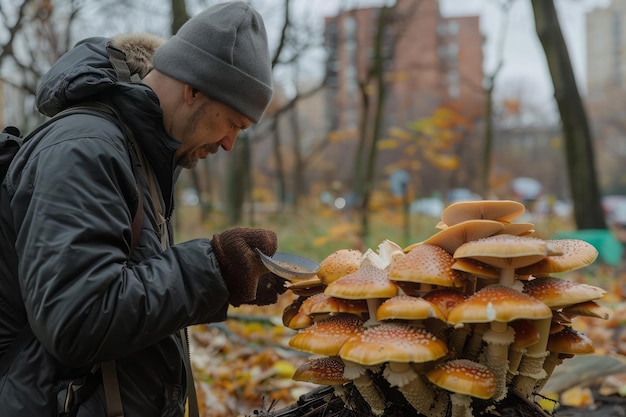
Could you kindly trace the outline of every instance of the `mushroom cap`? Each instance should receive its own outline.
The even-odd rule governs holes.
[[[450,311],[457,305],[465,301],[467,297],[464,293],[459,290],[451,288],[440,288],[427,292],[422,298],[436,306],[446,319]]]
[[[294,294],[306,297],[319,293],[323,292],[324,288],[325,288],[319,277],[315,276],[314,277],[293,282],[289,282],[285,283],[285,287],[289,290],[291,290]]]
[[[421,320],[429,318],[436,318],[445,322],[445,317],[437,307],[428,301],[420,297],[416,297],[405,295],[399,295],[385,300],[378,308],[376,312],[376,321],[393,319],[406,320]]]
[[[329,357],[322,357],[320,358],[311,359],[299,366],[295,371],[292,379],[297,381],[308,382],[320,385],[340,385],[350,381],[350,379],[343,376],[345,366],[342,361]]]
[[[516,349],[520,349],[525,348],[539,342],[541,335],[533,324],[531,320],[527,319],[519,319],[521,320],[516,320],[510,323],[510,325],[513,329],[515,333],[515,338],[511,346]]]
[[[478,200],[476,201],[462,201],[451,204],[442,210],[441,215],[441,221],[447,225],[450,226],[469,220],[493,220],[505,223],[508,223],[522,215],[525,211],[525,206],[521,203],[509,200]]]
[[[497,221],[489,220],[468,220],[453,225],[441,230],[422,242],[424,244],[428,244],[438,246],[445,250],[451,254],[455,253],[458,247],[466,243],[490,236],[499,232],[504,228],[503,224]],[[412,249],[410,245],[405,251]]]
[[[436,285],[447,287],[461,286],[461,278],[459,273],[451,268],[454,261],[453,257],[447,252],[438,246],[427,244],[422,244],[415,247],[404,256],[395,258],[389,267],[389,279],[393,281],[412,282]]]
[[[355,300],[362,300],[374,298],[389,298],[398,294],[398,286],[390,280],[386,269],[382,269],[373,264],[368,257],[363,260],[358,270],[331,283],[326,287],[324,291],[327,295],[339,298]]]
[[[367,328],[363,331],[353,335],[344,343],[339,352],[339,356],[343,359],[367,366],[381,364],[386,362],[421,363],[438,359],[446,355],[448,350],[446,344],[425,330],[404,323],[392,322],[386,322]]]
[[[594,301],[588,301],[568,306],[562,309],[563,314],[569,317],[582,316],[602,319],[606,320],[609,318],[610,314],[609,310]]]
[[[460,246],[454,253],[454,258],[471,258],[487,264],[497,268],[503,268],[508,267],[517,268],[529,265],[538,262],[546,257],[548,253],[545,240],[533,237],[525,236],[517,236],[505,234],[500,234],[468,242]]]
[[[559,239],[546,241],[558,247],[562,250],[562,254],[558,255],[548,256],[537,263],[520,268],[516,271],[518,274],[539,276],[554,273],[567,272],[588,266],[595,261],[598,255],[597,249],[592,245],[586,241],[575,239]]]
[[[570,327],[565,327],[560,331],[550,335],[547,344],[547,350],[558,353],[579,355],[584,354],[589,354],[594,353],[595,349],[593,343],[590,338]]]
[[[320,262],[320,268],[317,275],[323,284],[327,285],[344,276],[352,273],[359,269],[363,253],[357,249],[339,249],[329,255]]]
[[[333,297],[323,293],[319,293],[305,299],[300,310],[306,314],[312,315],[317,314],[331,313],[335,314],[340,313],[348,313],[357,315],[368,312],[367,303],[363,300],[349,300]]]
[[[457,271],[464,272],[477,277],[491,279],[497,279],[501,276],[499,270],[490,265],[481,262],[470,258],[457,258],[451,268]]]
[[[445,390],[482,399],[489,399],[495,394],[497,386],[496,377],[492,371],[487,366],[465,359],[457,359],[444,362],[439,364],[427,373],[427,377],[430,382]]]
[[[601,288],[582,283],[577,283],[567,280],[549,276],[544,277],[538,277],[527,281],[523,281],[523,292],[543,302],[552,308],[559,308],[601,298],[606,294],[605,290]]]
[[[497,234],[507,234],[519,236],[528,236],[533,234],[535,230],[534,229],[535,225],[532,223],[522,223],[508,223],[504,224],[504,227],[502,231]]]
[[[495,321],[500,322],[510,322],[521,318],[535,319],[552,318],[552,312],[550,308],[542,302],[512,288],[497,284],[493,284],[485,287],[473,294],[464,302],[457,305],[448,315],[448,322],[452,324],[465,323],[483,323]]]
[[[329,356],[336,356],[344,342],[353,335],[362,331],[363,320],[357,316],[346,314],[339,314],[341,315],[332,316],[314,323],[310,326],[299,331],[289,341],[289,346],[295,349],[308,352],[315,354]]]

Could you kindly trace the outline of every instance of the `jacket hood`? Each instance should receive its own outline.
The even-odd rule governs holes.
[[[106,103],[117,109],[123,120],[133,133],[143,152],[152,166],[161,187],[167,206],[171,207],[167,200],[173,188],[173,183],[181,170],[175,166],[174,153],[180,144],[167,133],[163,125],[163,117],[158,98],[151,88],[140,82],[121,82],[109,57],[109,47],[124,53],[133,81],[139,81],[152,70],[152,58],[157,47],[161,45],[164,40],[151,34],[136,33],[119,35],[111,39],[98,37],[88,38],[78,43],[61,57],[43,77],[37,91],[36,102],[39,111],[48,116],[53,116],[68,107],[85,102],[93,101]]]
[[[109,53],[107,48],[111,47],[125,54],[127,64],[135,80],[139,80],[149,73],[152,68],[152,58],[156,49],[165,41],[160,38],[146,33],[121,34],[111,39],[94,37],[83,40],[62,56],[42,78],[37,91],[36,101],[39,111],[48,116],[53,116],[65,108],[82,101],[92,99],[107,91],[115,88],[119,83],[116,72],[109,58]]]

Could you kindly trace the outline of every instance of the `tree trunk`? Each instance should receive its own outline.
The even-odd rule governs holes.
[[[573,201],[575,222],[578,229],[606,229],[607,227],[601,204],[601,195],[599,189],[595,167],[591,133],[583,104],[578,91],[567,48],[561,30],[553,0],[531,0],[534,13],[537,34],[544,50],[554,86],[555,96],[561,117],[571,197]]]

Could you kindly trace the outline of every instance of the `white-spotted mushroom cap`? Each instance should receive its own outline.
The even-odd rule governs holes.
[[[339,249],[329,255],[320,262],[320,267],[317,275],[323,284],[327,285],[346,275],[348,275],[358,270],[362,259],[363,254],[360,250],[354,249]]]
[[[540,276],[570,271],[585,267],[593,263],[596,259],[598,255],[597,249],[592,245],[586,241],[575,239],[559,239],[557,240],[549,240],[546,242],[552,244],[561,249],[562,254],[549,256],[534,264],[519,268],[515,271],[519,274]]]
[[[460,394],[482,399],[488,399],[492,397],[496,390],[496,377],[487,366],[465,359],[457,359],[444,362],[439,364],[427,373],[427,377],[430,382],[445,390]]]
[[[564,327],[561,331],[550,335],[548,341],[547,350],[551,352],[573,355],[590,354],[595,352],[595,348],[591,339],[582,333],[570,327]]]
[[[301,365],[294,371],[293,380],[298,381],[307,382],[320,385],[341,385],[350,381],[350,379],[343,376],[345,367],[342,361],[329,357],[322,357],[309,360]]]
[[[389,265],[389,279],[399,284],[405,282],[421,283],[446,287],[458,287],[462,285],[461,278],[458,272],[450,268],[454,262],[453,258],[449,253],[437,246],[428,244],[423,244],[415,247],[403,257],[397,258]]]
[[[454,203],[444,208],[441,214],[441,221],[447,225],[451,226],[469,220],[494,220],[504,223],[508,223],[524,214],[525,208],[523,204],[515,201],[507,200],[478,200],[476,201],[463,201]]]
[[[380,268],[372,263],[369,257],[364,259],[358,270],[339,279],[329,284],[324,290],[325,294],[334,297],[353,300],[364,300],[376,298],[389,298],[398,294],[398,286],[389,279],[387,270]]]
[[[382,364],[386,362],[421,363],[436,360],[446,355],[448,350],[446,344],[425,330],[407,324],[395,322],[383,322],[383,323],[367,328],[362,332],[353,335],[344,343],[339,352],[339,356],[343,359],[367,366]]]
[[[567,280],[554,277],[548,276],[546,277],[539,277],[523,282],[523,292],[543,302],[550,307],[555,309],[602,298],[606,294],[606,290],[592,285],[581,283],[577,283]]]
[[[471,258],[500,269],[500,283],[509,286],[513,285],[515,281],[515,269],[530,265],[540,261],[548,255],[548,250],[545,240],[533,237],[525,236],[516,236],[505,234],[500,234],[462,244],[454,253],[454,259],[465,258]]]
[[[454,325],[461,323],[477,323],[500,322],[507,323],[515,320],[524,318],[533,319],[543,319],[552,317],[552,311],[546,304],[526,294],[520,292],[512,288],[497,284],[493,284],[485,287],[473,294],[464,302],[456,306],[448,315],[448,322]]]
[[[422,242],[423,243],[438,246],[445,250],[451,254],[455,253],[458,247],[466,243],[490,236],[499,232],[504,228],[503,224],[497,221],[489,220],[468,220],[463,222],[453,225],[441,230]],[[405,252],[411,251],[412,246],[405,248]]]
[[[289,346],[295,349],[315,354],[327,356],[336,356],[344,342],[349,339],[352,335],[357,334],[362,330],[363,320],[357,316],[346,314],[342,314],[333,316],[314,323],[308,327],[298,331],[289,341]]]
[[[450,311],[459,304],[465,301],[467,297],[464,293],[459,290],[452,288],[437,288],[439,289],[432,290],[424,295],[423,298],[428,301],[439,309],[446,319]]]
[[[606,320],[609,319],[610,314],[609,310],[601,305],[594,301],[587,301],[585,302],[579,303],[568,306],[562,309],[562,313],[568,317],[573,318],[577,316],[582,316],[586,317],[597,318]]]
[[[378,308],[376,312],[376,320],[390,320],[394,319],[403,320],[422,320],[430,318],[434,318],[445,321],[445,318],[441,311],[436,306],[422,298],[405,295],[399,295],[385,300]]]

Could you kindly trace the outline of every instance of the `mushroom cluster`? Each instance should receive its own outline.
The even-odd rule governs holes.
[[[289,284],[289,289],[299,296],[283,313],[283,325],[298,331],[288,342],[292,348],[311,353],[311,359],[297,369],[294,379],[333,387],[349,408],[352,401],[345,395],[346,384],[353,384],[376,416],[384,415],[388,401],[378,381],[385,380],[388,389],[397,389],[419,414],[430,417],[472,417],[473,397],[485,407],[494,407],[511,392],[531,401],[562,361],[575,355],[593,353],[594,347],[588,337],[572,328],[572,319],[578,315],[606,319],[609,312],[596,302],[607,292],[596,286],[572,282],[554,275],[585,267],[594,262],[599,252],[590,244],[576,239],[546,240],[534,236],[534,224],[513,222],[525,212],[523,204],[514,201],[485,200],[454,203],[444,209],[436,233],[427,239],[404,248],[388,240],[363,253],[353,249],[341,249],[322,260],[317,277]]]

